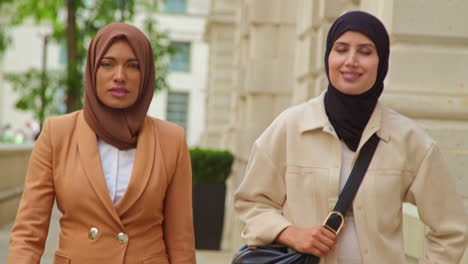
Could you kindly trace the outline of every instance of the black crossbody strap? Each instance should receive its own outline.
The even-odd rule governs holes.
[[[362,149],[347,181],[343,189],[335,206],[334,211],[337,211],[343,214],[343,217],[349,209],[365,175],[369,166],[376,149],[379,142],[379,139],[376,134],[373,134],[371,138],[365,143]]]
[[[344,222],[344,218],[345,214],[349,209],[367,170],[374,154],[377,146],[379,142],[379,138],[374,134],[364,145],[360,152],[355,164],[347,181],[340,195],[334,210],[329,215],[325,221],[324,227],[337,234],[340,230]],[[317,256],[295,252],[287,253],[287,251],[281,252],[271,247],[266,247],[250,248],[245,246],[236,253],[231,264],[250,264],[254,263],[273,264],[318,264],[321,259]]]
[[[361,150],[349,177],[341,193],[333,211],[329,215],[325,221],[324,226],[336,234],[339,232],[344,222],[344,216],[351,206],[355,196],[367,171],[378,144],[380,140],[376,134],[373,134],[369,140],[364,145]]]

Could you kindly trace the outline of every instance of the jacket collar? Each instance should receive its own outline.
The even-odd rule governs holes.
[[[321,129],[325,132],[333,135],[337,137],[332,125],[329,120],[325,110],[324,101],[325,91],[318,96],[306,102],[300,120],[301,121],[299,125],[300,133],[303,133],[317,129]],[[385,126],[384,122],[385,108],[380,102],[378,102],[364,130],[358,149],[359,150],[366,141],[375,133],[382,141],[388,142],[390,138],[387,129],[381,129]]]
[[[94,191],[105,208],[113,217],[122,228],[124,228],[120,220],[121,216],[136,202],[143,192],[146,186],[153,168],[153,164],[155,153],[155,143],[154,132],[150,118],[146,117],[138,138],[136,154],[132,173],[128,187],[124,195],[115,207],[112,201],[111,201],[107,186],[100,161],[96,134],[92,130],[85,121],[83,112],[79,112],[77,128],[78,136],[78,146],[79,156],[85,173]]]
[[[302,112],[302,116],[300,120],[299,128],[301,133],[321,128],[325,131],[333,131],[332,126],[327,117],[325,110],[324,102],[324,98],[325,92],[322,92],[319,96],[311,99],[304,104],[304,111]]]
[[[146,117],[138,137],[136,153],[132,172],[129,184],[121,200],[117,203],[116,208],[121,217],[138,199],[142,194],[146,187],[153,169],[155,158],[156,149],[154,127],[150,117]]]

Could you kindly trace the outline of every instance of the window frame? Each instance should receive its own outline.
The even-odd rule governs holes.
[[[165,13],[182,14],[186,14],[187,12],[188,0],[165,0],[164,2],[164,6],[163,10]],[[183,5],[183,9],[179,8],[180,5]],[[168,4],[168,3],[172,3],[173,4]],[[177,8],[172,8],[175,7]]]
[[[192,42],[188,41],[171,41],[170,46],[174,45],[173,47],[177,50],[174,52],[176,53],[171,56],[167,67],[168,67],[168,72],[171,73],[190,73],[192,68],[191,66],[192,46]],[[180,62],[175,62],[174,59],[177,56],[185,56],[185,55],[187,56],[186,61]],[[180,52],[177,51],[178,47],[176,46],[182,47],[186,45],[187,49]],[[181,67],[182,63],[187,63],[182,66]],[[186,51],[188,52],[185,54],[183,53]]]
[[[187,131],[188,131],[189,125],[189,119],[190,99],[190,92],[188,91],[168,91],[167,95],[166,106],[166,112],[165,110],[166,117],[166,121],[168,121],[172,123],[174,123],[182,127]],[[170,103],[171,95],[175,95],[173,94],[180,95],[185,95],[185,114],[185,124],[184,124],[179,120],[172,120],[169,118],[169,114],[170,108],[172,104]],[[174,111],[171,113],[181,113],[181,111]],[[177,104],[182,104],[179,102],[177,102]]]

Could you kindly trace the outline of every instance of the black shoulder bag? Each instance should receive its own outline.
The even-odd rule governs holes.
[[[379,142],[379,138],[374,134],[364,145],[359,155],[348,179],[341,193],[333,211],[331,211],[324,222],[323,226],[335,234],[338,235],[344,223],[344,217],[351,205],[374,154],[377,146]],[[265,246],[249,247],[245,245],[233,256],[232,264],[318,264],[321,259],[317,256],[295,252],[288,253],[288,249],[284,247]]]

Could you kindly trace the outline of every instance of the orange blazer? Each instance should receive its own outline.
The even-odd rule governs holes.
[[[195,256],[191,193],[192,184],[190,158],[183,129],[171,123],[149,117],[146,118],[138,138],[135,161],[130,181],[126,192],[116,206],[111,201],[101,166],[96,135],[85,122],[82,110],[47,120],[32,153],[25,182],[25,187],[16,218],[15,224],[10,235],[10,245],[7,258],[8,264],[39,264],[44,249],[54,198],[63,215],[60,220],[61,229],[58,248],[55,255],[54,264],[169,264],[184,264],[195,263]]]

